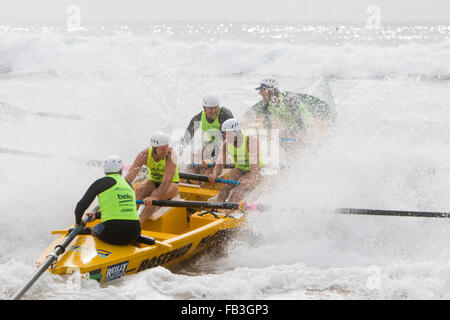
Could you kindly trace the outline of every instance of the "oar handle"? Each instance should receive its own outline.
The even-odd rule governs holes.
[[[182,172],[178,174],[180,178],[185,179],[195,180],[208,182],[209,181],[208,176],[204,175],[190,173],[186,173]],[[242,184],[238,181],[231,180],[219,178],[217,178],[216,177],[215,182],[227,184],[239,185]]]

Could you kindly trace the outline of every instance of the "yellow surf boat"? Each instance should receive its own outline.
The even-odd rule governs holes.
[[[242,224],[244,215],[240,211],[228,214],[183,207],[171,207],[169,208],[161,208],[158,213],[163,216],[154,221],[148,220],[142,226],[142,240],[132,245],[122,246],[108,244],[90,235],[77,235],[70,244],[65,251],[49,269],[53,274],[68,274],[74,272],[79,272],[103,283],[123,276],[137,273],[156,266],[169,266],[189,258],[210,246],[228,230],[236,228]],[[201,188],[197,185],[180,185],[180,196],[183,200],[196,201],[206,201],[217,195],[218,190],[205,188]],[[37,266],[41,265],[58,245],[62,243],[68,234],[68,230],[56,230],[51,232],[60,235],[48,248],[37,261]],[[93,227],[101,221],[97,220],[87,223],[87,227]]]

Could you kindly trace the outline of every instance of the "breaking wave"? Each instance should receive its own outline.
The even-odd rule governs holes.
[[[76,36],[56,34],[34,35],[22,35],[0,34],[0,75],[44,74],[56,77],[81,77],[120,78],[125,76],[132,77],[152,77],[159,74],[166,74],[176,70],[181,73],[208,76],[224,75],[229,76],[238,76],[242,75],[257,76],[271,74],[278,76],[312,78],[316,77],[339,78],[359,78],[416,77],[446,79],[450,78],[450,40],[428,44],[413,42],[396,46],[387,46],[371,44],[358,44],[348,43],[337,46],[333,46],[321,44],[245,42],[230,40],[188,42],[125,34],[110,36]]]

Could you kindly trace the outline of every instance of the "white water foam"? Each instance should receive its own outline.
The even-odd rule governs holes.
[[[450,39],[431,43],[410,42],[398,45],[386,45],[351,43],[346,43],[339,46],[323,44],[272,42],[247,42],[225,39],[220,39],[213,42],[204,41],[188,42],[124,34],[99,37],[56,34],[34,34],[28,35],[0,34],[0,74],[13,75],[35,73],[65,78],[82,77],[94,77],[106,79],[128,77],[158,77],[175,73],[202,76],[213,76],[248,75],[261,76],[272,74],[281,76],[315,78],[319,77],[350,78],[379,78],[397,76],[440,78],[448,79],[450,75]]]
[[[0,118],[0,147],[57,155],[57,159],[25,157],[4,153],[0,154],[1,177],[0,198],[3,213],[0,217],[0,299],[8,299],[35,270],[32,262],[52,240],[51,230],[64,228],[72,223],[74,206],[93,180],[101,176],[99,168],[87,166],[67,158],[100,159],[111,153],[118,153],[129,163],[147,144],[152,131],[184,129],[192,116],[200,110],[201,96],[214,91],[238,118],[259,98],[254,89],[261,77],[271,73],[277,75],[283,88],[294,90],[307,87],[316,76],[327,76],[337,104],[338,122],[321,146],[305,149],[290,160],[291,167],[267,179],[256,202],[272,206],[269,211],[249,213],[247,224],[228,245],[224,255],[218,256],[210,252],[193,259],[177,272],[156,268],[125,278],[104,287],[75,275],[62,277],[46,273],[27,294],[28,299],[330,299],[448,299],[449,279],[448,221],[440,219],[340,216],[332,210],[337,207],[351,207],[448,212],[450,180],[449,128],[450,92],[447,80],[450,70],[448,41],[381,46],[354,43],[335,47],[322,43],[293,44],[265,41],[247,42],[226,39],[215,42],[197,41],[189,42],[126,34],[111,36],[80,36],[2,33],[0,37],[1,66],[0,101],[24,110],[79,114],[84,120],[67,120],[27,115],[16,118]]]

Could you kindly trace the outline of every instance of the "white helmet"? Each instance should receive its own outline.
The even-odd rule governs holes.
[[[278,89],[279,85],[278,80],[274,79],[276,78],[268,77],[270,78],[265,78],[260,81],[260,86],[255,90],[260,90],[266,88],[274,88]]]
[[[217,97],[213,95],[208,95],[204,97],[202,101],[203,105],[203,107],[216,107],[220,105],[220,101],[219,101],[218,97]]]
[[[118,156],[114,155],[111,155],[104,159],[103,166],[105,174],[112,173],[117,173],[121,171],[122,169],[122,161]]]
[[[164,133],[160,132],[158,132],[154,134],[153,135],[151,138],[151,146],[153,147],[157,147],[167,145],[169,144],[169,136]]]
[[[235,132],[240,130],[241,129],[238,120],[237,120],[233,118],[227,120],[222,124],[221,131],[224,132]]]

